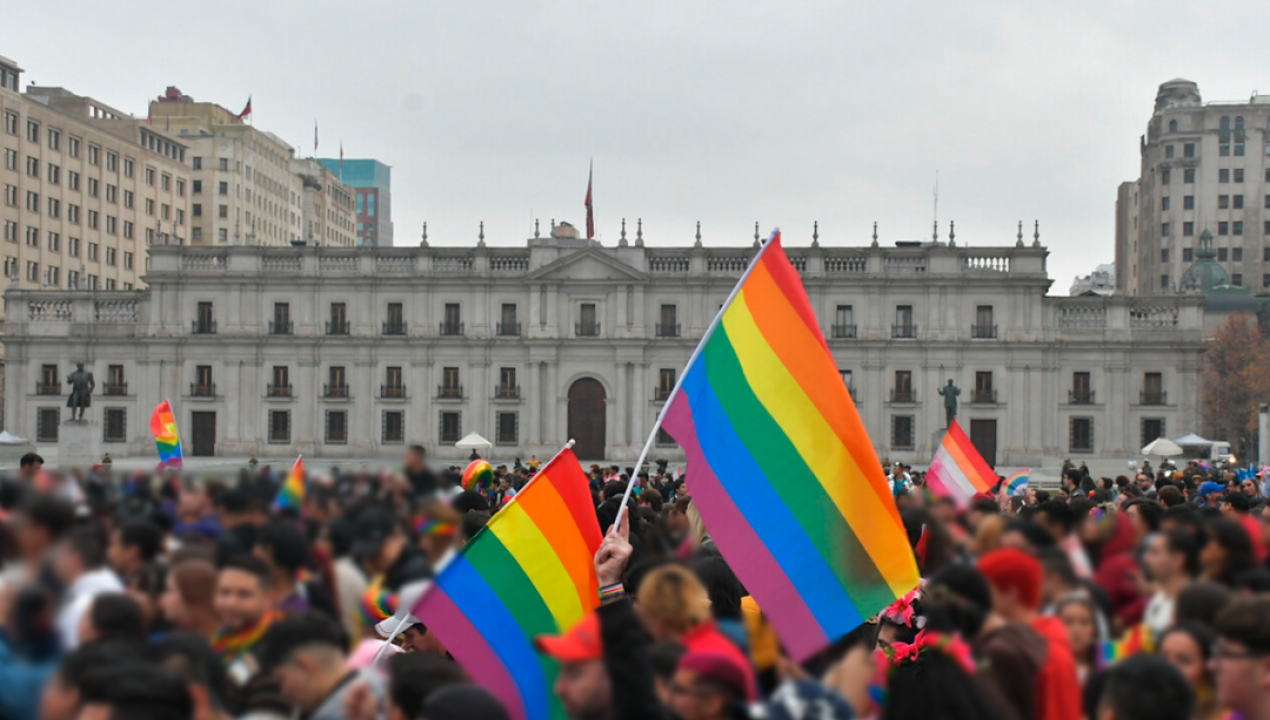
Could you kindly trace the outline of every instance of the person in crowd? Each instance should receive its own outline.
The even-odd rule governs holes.
[[[166,564],[156,562],[145,565],[132,574],[126,582],[125,591],[141,610],[147,632],[154,637],[161,636],[168,626],[163,616],[161,605],[162,595],[166,592],[167,570]]]
[[[1173,624],[1175,603],[1180,592],[1192,582],[1198,570],[1199,562],[1198,549],[1193,537],[1180,528],[1152,534],[1146,539],[1143,562],[1155,589],[1148,602],[1144,613],[1143,622],[1158,636]]]
[[[33,720],[38,716],[40,692],[58,670],[58,665],[62,658],[61,641],[54,626],[55,607],[52,595],[42,588],[28,588],[18,592],[7,590],[0,591],[0,717],[16,720]]]
[[[162,550],[163,536],[162,530],[147,519],[135,519],[127,522],[113,530],[110,535],[110,541],[107,551],[107,559],[112,570],[125,582],[143,567],[154,563]]]
[[[1234,716],[1246,720],[1270,720],[1270,624],[1265,621],[1270,615],[1270,596],[1236,600],[1218,615],[1214,628],[1217,640],[1213,648],[1212,666],[1218,706],[1233,710]]]
[[[1056,545],[1063,550],[1071,562],[1073,570],[1078,578],[1090,578],[1093,573],[1093,568],[1076,531],[1078,518],[1076,513],[1068,503],[1056,500],[1052,500],[1037,506],[1033,519],[1052,536]]]
[[[1230,587],[1239,575],[1253,568],[1256,564],[1251,541],[1245,528],[1235,520],[1222,517],[1215,517],[1206,522],[1206,538],[1200,554],[1201,576],[1204,580],[1218,582]]]
[[[408,447],[405,454],[404,475],[412,490],[414,497],[422,499],[429,498],[440,489],[437,479],[428,467],[426,449],[421,445],[414,444]]]
[[[509,720],[509,715],[499,702],[485,690],[474,685],[460,684],[442,688],[431,696],[424,704],[419,716],[424,720]]]
[[[1217,638],[1208,625],[1191,621],[1176,624],[1159,636],[1157,644],[1159,654],[1174,666],[1188,682],[1196,699],[1193,720],[1215,720],[1223,714],[1216,702],[1211,671],[1212,651]]]
[[[1126,660],[1108,671],[1097,706],[1097,720],[1190,720],[1195,698],[1189,685],[1176,668],[1163,658],[1149,655],[1138,655]]]
[[[173,632],[143,649],[142,656],[146,661],[174,674],[185,683],[190,696],[193,708],[192,720],[231,720],[228,709],[229,681],[222,666],[209,643],[203,638],[193,633],[183,632]]]
[[[81,619],[98,594],[122,592],[124,588],[115,574],[106,565],[106,546],[100,531],[89,526],[73,530],[56,555],[55,571],[58,579],[66,589],[63,594],[63,607],[57,618],[57,625],[65,650],[72,650],[80,644],[79,633]]]
[[[732,720],[749,717],[744,708],[747,691],[747,680],[748,668],[730,655],[707,650],[688,651],[680,660],[669,689],[669,706],[682,720]]]
[[[269,570],[270,600],[274,610],[284,615],[300,613],[310,609],[310,587],[301,575],[309,555],[309,543],[302,530],[293,522],[280,518],[275,518],[260,528],[253,553]]]
[[[181,486],[175,511],[175,522],[172,533],[178,538],[191,537],[199,537],[210,540],[216,539],[223,531],[223,526],[215,507],[215,503],[206,484],[200,483],[186,483]]]
[[[164,592],[159,601],[163,618],[172,629],[194,633],[210,642],[216,637],[221,626],[221,619],[216,607],[217,598],[218,574],[216,568],[209,562],[195,559],[181,562],[173,566],[167,574]]]
[[[12,519],[17,549],[16,562],[6,563],[0,578],[4,587],[17,586],[39,579],[42,574],[52,571],[50,560],[53,549],[75,526],[75,507],[64,499],[42,494],[32,494],[16,510]]]
[[[134,661],[97,670],[83,697],[79,720],[173,720],[177,718],[191,718],[195,708],[186,683],[173,673],[149,664]]]
[[[142,609],[128,594],[120,592],[106,592],[94,596],[86,612],[81,616],[77,633],[80,642],[111,642],[123,645],[140,645],[147,640],[147,627]]]
[[[346,696],[354,685],[364,683],[378,702],[382,700],[382,686],[378,673],[351,671],[347,665],[346,651],[348,640],[335,620],[315,611],[302,611],[273,623],[261,639],[258,654],[263,667],[270,668],[273,678],[278,682],[282,698],[309,720],[343,720]]]
[[[1073,595],[1062,600],[1056,605],[1055,614],[1063,623],[1067,630],[1073,658],[1075,660],[1079,681],[1083,684],[1096,668],[1096,660],[1103,638],[1099,635],[1098,622],[1098,611],[1092,600],[1080,595]]]
[[[111,668],[132,658],[133,649],[109,643],[88,643],[67,654],[50,679],[43,687],[38,704],[38,717],[42,720],[74,720],[79,716],[86,697],[94,683],[93,674],[105,668]],[[32,714],[25,717],[37,717]],[[23,716],[15,714],[15,718]]]

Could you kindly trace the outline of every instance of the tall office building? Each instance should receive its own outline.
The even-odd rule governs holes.
[[[1197,84],[1180,78],[1160,84],[1147,132],[1141,139],[1141,176],[1118,187],[1116,214],[1116,290],[1140,296],[1178,293],[1180,279],[1196,258],[1200,235],[1207,229],[1212,235],[1216,261],[1229,273],[1230,284],[1260,290],[1270,287],[1270,159],[1270,96],[1254,95],[1246,101],[1203,103]]]
[[[357,210],[357,241],[358,245],[393,246],[393,227],[391,217],[391,167],[375,159],[354,159],[324,158],[319,161],[338,177],[343,184],[355,189]]]

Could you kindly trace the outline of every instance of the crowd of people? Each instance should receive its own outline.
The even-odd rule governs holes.
[[[577,626],[535,641],[559,666],[552,689],[568,717],[578,720],[671,719],[1094,720],[1270,719],[1270,516],[1261,479],[1247,472],[1189,467],[1096,479],[1083,467],[1064,467],[1061,489],[984,493],[964,507],[926,491],[921,474],[896,466],[887,474],[924,583],[819,654],[795,663],[712,539],[691,498],[691,479],[660,465],[637,475],[629,468],[591,466],[588,476],[604,540],[594,560],[603,602]],[[401,588],[431,576],[446,555],[463,547],[539,470],[538,460],[497,467],[489,485],[463,491],[460,467],[433,473],[422,447],[408,448],[401,471],[337,470],[307,478],[302,507],[280,510],[275,501],[284,472],[254,464],[232,479],[208,479],[173,471],[117,476],[107,467],[59,475],[30,454],[0,488],[0,720],[197,720],[297,718],[308,720],[502,720],[510,713],[466,674],[431,630],[411,616],[393,633]],[[619,507],[630,482],[637,484],[628,510]]]

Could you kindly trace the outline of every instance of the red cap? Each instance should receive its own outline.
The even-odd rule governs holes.
[[[592,613],[586,616],[564,635],[539,635],[535,642],[539,650],[557,661],[566,662],[582,662],[600,659],[604,656],[598,614]]]
[[[749,669],[741,666],[735,659],[721,652],[705,650],[689,651],[682,657],[678,665],[679,668],[689,670],[704,678],[721,684],[729,688],[740,698],[746,697],[748,692],[747,674]]]

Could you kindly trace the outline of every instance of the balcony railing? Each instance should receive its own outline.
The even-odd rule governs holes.
[[[516,322],[512,323],[498,323],[496,327],[496,332],[498,336],[513,337],[521,335],[521,323]]]
[[[407,325],[406,321],[387,321],[382,324],[382,335],[401,336],[406,335]]]
[[[399,385],[380,385],[380,398],[385,399],[404,399],[406,396],[406,386],[403,384]]]
[[[993,339],[997,338],[997,325],[993,324],[971,324],[971,337],[974,339]]]
[[[835,324],[831,326],[831,336],[836,339],[852,339],[857,337],[857,328],[855,324]]]
[[[1143,390],[1140,395],[1140,404],[1150,406],[1167,404],[1167,395],[1164,391],[1156,390]]]
[[[597,337],[600,333],[600,323],[596,322],[592,323],[584,323],[580,322],[575,324],[575,335],[581,337]]]
[[[662,324],[658,323],[655,328],[657,337],[668,338],[676,338],[680,337],[681,324]]]
[[[327,321],[325,325],[325,335],[350,335],[350,324],[346,321]]]
[[[192,330],[193,334],[216,334],[217,330],[217,326],[216,321],[204,319],[206,320],[196,320],[192,321]]]
[[[194,397],[215,397],[216,393],[216,387],[215,383],[190,383],[190,395]]]
[[[293,321],[271,321],[268,325],[268,333],[271,335],[293,335]]]
[[[518,385],[514,386],[504,385],[500,384],[495,386],[494,391],[494,397],[497,399],[520,399],[520,389]]]
[[[439,385],[437,391],[437,397],[445,399],[461,399],[463,396],[463,389],[462,385],[453,386]]]
[[[108,383],[103,386],[103,395],[108,396],[125,396],[128,394],[127,387],[127,383]]]
[[[892,337],[900,339],[912,339],[916,338],[917,328],[916,324],[899,324],[892,326]]]
[[[654,391],[654,401],[664,401],[668,399],[674,387],[655,386]]]
[[[324,384],[324,397],[329,398],[338,398],[347,399],[349,396],[349,388],[347,384],[338,385]]]
[[[977,389],[972,391],[971,400],[972,404],[997,404],[997,393],[995,389]]]
[[[267,395],[270,397],[292,397],[292,384],[273,384],[271,383],[267,385]]]
[[[1095,395],[1094,391],[1086,389],[1080,390],[1069,390],[1069,404],[1076,405],[1093,405],[1095,402]]]
[[[916,394],[914,389],[908,388],[892,388],[890,394],[891,403],[916,403]]]
[[[36,395],[57,396],[61,394],[61,385],[55,382],[53,383],[37,382]]]
[[[440,325],[440,334],[443,336],[460,336],[464,335],[464,323],[458,322],[443,321]]]

